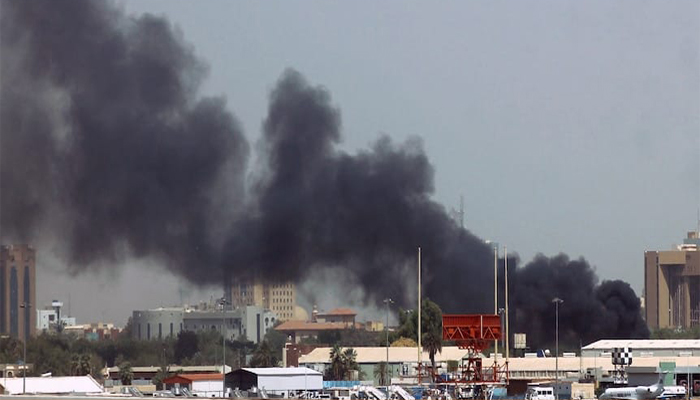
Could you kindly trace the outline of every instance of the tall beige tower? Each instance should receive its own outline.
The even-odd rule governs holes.
[[[687,328],[700,326],[700,239],[697,232],[689,232],[684,242],[675,249],[666,251],[646,251],[644,256],[645,300],[645,311],[647,323],[651,329],[666,328]]]
[[[16,338],[23,339],[35,334],[36,328],[36,294],[35,290],[36,274],[36,252],[31,246],[24,244],[19,245],[4,245],[0,247],[0,333],[9,335]]]
[[[278,320],[282,321],[294,319],[296,307],[296,288],[294,283],[283,283],[269,284],[257,282],[242,281],[231,284],[229,301],[233,307],[238,307],[255,305],[275,312],[278,316]]]

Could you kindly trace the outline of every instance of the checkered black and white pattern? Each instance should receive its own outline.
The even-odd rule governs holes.
[[[612,365],[623,366],[628,366],[632,364],[632,351],[627,347],[623,348],[614,348],[611,354],[612,360]]]

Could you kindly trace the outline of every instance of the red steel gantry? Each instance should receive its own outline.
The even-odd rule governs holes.
[[[508,369],[507,362],[500,366],[496,357],[494,357],[494,365],[483,369],[481,354],[493,343],[501,339],[502,335],[500,315],[494,314],[446,314],[442,316],[443,328],[443,340],[454,341],[459,348],[468,350],[467,363],[462,369],[460,377],[447,383],[488,384],[507,383],[508,377]]]

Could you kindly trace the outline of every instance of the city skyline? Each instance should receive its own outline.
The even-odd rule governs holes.
[[[563,251],[572,258],[585,257],[601,279],[625,279],[641,296],[644,250],[669,248],[695,227],[700,199],[700,88],[698,52],[699,5],[692,2],[635,6],[630,3],[511,5],[460,4],[436,5],[413,3],[402,9],[386,6],[322,4],[282,5],[209,3],[201,7],[186,3],[120,2],[129,13],[151,12],[166,17],[206,63],[210,74],[203,82],[203,93],[226,96],[228,109],[238,118],[251,145],[258,142],[270,90],[286,68],[296,68],[313,84],[326,87],[342,115],[343,150],[355,154],[385,132],[397,142],[419,135],[435,174],[435,199],[448,209],[459,207],[460,194],[465,198],[465,227],[480,238],[495,240],[521,256],[520,266],[529,263],[539,252],[552,257]],[[45,245],[37,258],[37,280],[39,303],[71,294],[74,309],[94,319],[118,320],[134,309],[176,303],[182,298],[204,300],[223,289],[212,286],[196,290],[189,280],[170,273],[168,264],[146,259],[128,259],[94,270],[64,273],[65,264]],[[89,301],[102,296],[110,300],[97,307]],[[317,296],[333,299],[332,289]]]

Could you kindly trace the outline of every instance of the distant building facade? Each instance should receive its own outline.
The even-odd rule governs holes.
[[[665,251],[646,251],[644,257],[645,294],[644,299],[646,321],[650,328],[654,329],[663,328],[688,328],[700,325],[700,237],[698,232],[689,232],[686,239],[676,249]]]
[[[75,325],[71,325],[63,327],[64,334],[68,335],[72,335],[78,338],[83,338],[90,341],[96,341],[110,339],[114,340],[118,339],[123,329],[118,327],[111,323],[96,322],[98,323],[94,323]]]
[[[230,284],[225,291],[225,295],[229,304],[234,308],[249,306],[256,306],[273,311],[281,321],[297,319],[296,286],[292,283],[279,283],[271,284],[249,281],[241,281]]]
[[[347,308],[336,308],[328,312],[318,312],[314,309],[312,316],[314,322],[323,322],[340,323],[344,325],[349,328],[355,327],[355,318],[357,314],[354,310]]]
[[[36,274],[36,251],[30,245],[22,244],[20,245],[4,245],[0,247],[0,333],[9,335],[13,337],[23,339],[36,333],[36,314],[32,310],[36,305],[36,294],[35,290]]]
[[[36,327],[37,331],[43,331],[56,330],[59,321],[59,317],[55,309],[40,309],[36,311],[37,317],[36,321],[37,321]],[[63,327],[76,325],[76,317],[69,317],[61,316],[60,319],[61,326]]]
[[[272,328],[277,320],[277,316],[272,312],[256,306],[248,306],[230,310],[222,310],[210,309],[202,310],[185,307],[159,308],[150,310],[143,310],[133,311],[131,332],[133,339],[146,340],[177,336],[181,331],[189,331],[198,332],[215,330],[226,336],[228,340],[235,340],[241,338],[257,343],[261,341],[268,329]]]

